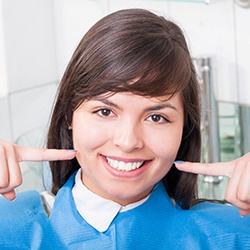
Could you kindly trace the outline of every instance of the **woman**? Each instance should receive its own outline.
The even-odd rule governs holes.
[[[42,195],[50,219],[44,219],[44,214],[41,211],[35,215],[27,216],[33,209],[29,208],[22,218],[29,218],[33,227],[35,222],[40,228],[38,241],[34,241],[34,230],[24,233],[29,236],[25,242],[26,246],[41,247],[42,244],[47,244],[48,240],[60,248],[131,249],[199,249],[199,248],[231,248],[235,247],[250,247],[249,226],[249,217],[240,218],[236,208],[197,201],[197,175],[190,172],[202,173],[202,169],[189,163],[188,172],[183,172],[188,163],[175,162],[178,159],[187,162],[200,161],[201,136],[200,136],[200,99],[199,86],[187,45],[181,29],[173,23],[148,11],[138,9],[122,10],[111,14],[98,21],[85,35],[73,55],[63,77],[59,89],[48,134],[48,150],[44,150],[26,148],[2,142],[1,154],[4,176],[1,179],[3,189],[0,190],[7,199],[15,198],[14,188],[22,182],[18,162],[23,160],[50,160],[53,181],[52,193]],[[37,197],[37,194],[30,194],[22,201],[24,194],[10,205],[13,212],[22,211],[30,204],[31,197]],[[250,212],[248,200],[242,201],[239,207],[242,214]],[[20,221],[15,226],[20,232],[25,223]],[[9,219],[3,228],[13,229]],[[223,168],[215,174],[230,173]],[[55,151],[55,149],[69,149],[70,151]],[[43,219],[37,219],[40,212],[43,214]],[[16,242],[13,240],[2,246]],[[36,204],[39,204],[40,199],[36,198]],[[16,241],[20,240],[18,233]],[[230,168],[235,169],[234,163]],[[36,206],[40,209],[42,204]]]

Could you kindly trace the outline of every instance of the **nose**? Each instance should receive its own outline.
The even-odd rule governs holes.
[[[140,149],[143,147],[143,143],[142,132],[140,126],[136,123],[130,120],[126,120],[126,121],[123,120],[118,123],[115,127],[113,133],[113,143],[118,147],[124,152],[129,153]]]

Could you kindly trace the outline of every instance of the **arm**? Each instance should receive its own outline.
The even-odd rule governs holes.
[[[22,182],[22,177],[19,162],[26,161],[52,161],[65,160],[69,160],[75,157],[76,153],[71,151],[66,150],[46,149],[40,149],[36,148],[24,147],[6,142],[7,141],[0,140],[0,192],[6,199],[11,200],[15,199],[16,195],[14,189],[19,186]]]
[[[226,176],[230,178],[225,194],[225,199],[230,203],[235,206],[239,208],[239,213],[243,216],[250,214],[250,153],[248,153],[243,156],[234,160],[229,162],[225,162],[205,164],[198,163],[184,162],[183,163],[178,161],[174,163],[178,169],[182,171],[194,173],[199,174],[217,176],[221,175],[222,176]]]

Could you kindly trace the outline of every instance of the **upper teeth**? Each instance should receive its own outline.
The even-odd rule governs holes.
[[[129,171],[134,170],[140,167],[143,163],[143,161],[139,162],[130,162],[124,163],[126,162],[114,160],[107,157],[107,160],[110,166],[118,170],[123,171]]]

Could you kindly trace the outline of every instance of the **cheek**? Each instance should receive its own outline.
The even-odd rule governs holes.
[[[151,143],[151,148],[162,160],[167,161],[171,161],[175,160],[175,158],[179,149],[181,143],[182,135],[182,129],[178,130],[171,131],[173,130],[171,130],[167,133],[160,134],[156,137],[157,136],[152,137],[150,141]]]
[[[101,138],[102,138],[99,133],[87,128],[83,129],[85,128],[77,129],[79,128],[74,128],[72,132],[73,134],[73,140],[74,150],[75,148],[78,152],[83,150],[86,151],[92,150],[97,147],[98,147],[99,144],[101,144]]]
[[[107,131],[106,130],[104,134],[104,130],[103,127],[97,126],[99,125],[94,123],[89,119],[80,119],[76,116],[75,116],[72,123],[72,132],[74,149],[78,150],[80,152],[87,151],[91,151],[100,146],[107,141],[108,135]]]

